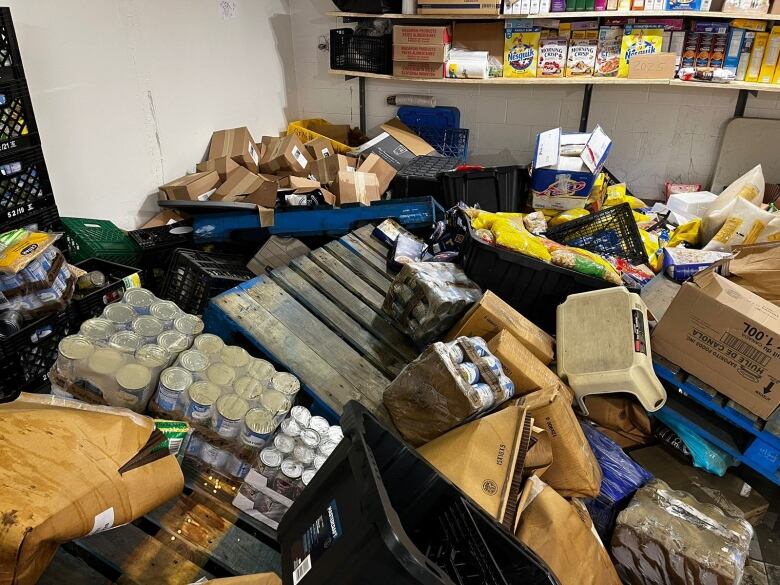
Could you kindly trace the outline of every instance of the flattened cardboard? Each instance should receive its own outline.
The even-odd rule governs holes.
[[[184,176],[161,186],[159,191],[169,200],[200,200],[201,197],[220,185],[220,181],[218,173],[214,171],[209,171]]]
[[[780,338],[780,308],[746,289],[709,270],[704,270],[685,282],[652,334],[652,347],[655,352],[676,364],[763,419],[767,419],[780,404],[780,350],[777,345]]]
[[[365,160],[357,169],[359,172],[372,173],[378,178],[380,193],[384,194],[388,189],[397,172],[390,164],[373,152]]]
[[[373,201],[378,201],[381,197],[379,182],[376,175],[367,173],[359,172],[340,171],[338,174],[336,195],[338,200],[339,205],[358,203],[364,205],[368,205]]]
[[[214,579],[206,581],[203,585],[282,585],[282,582],[276,574],[272,573],[265,573],[263,574],[256,574]],[[201,585],[199,582],[195,585]]]
[[[676,55],[673,53],[656,53],[654,54],[638,54],[632,57],[629,65],[628,78],[635,79],[670,79],[674,78],[676,71]]]
[[[179,222],[185,219],[181,214],[173,210],[164,210],[154,216],[138,229],[142,229],[160,227]]]
[[[304,145],[314,161],[336,155],[331,141],[325,138],[316,138],[305,143]]]
[[[540,389],[558,384],[563,384],[555,373],[546,366],[509,331],[503,329],[490,340],[488,346],[489,351],[499,359],[502,365],[503,371],[513,382],[516,396],[520,396]]]
[[[209,150],[208,159],[211,160],[227,156],[232,158],[235,162],[254,172],[258,172],[258,165],[261,154],[246,126],[227,130],[221,130],[213,133]]]
[[[258,276],[266,274],[271,269],[288,265],[290,261],[300,256],[308,254],[310,250],[307,246],[297,239],[290,237],[271,236],[247,264],[247,268],[252,272]]]
[[[215,159],[205,161],[197,164],[195,169],[199,172],[216,171],[218,174],[221,181],[225,181],[229,173],[239,166],[232,158],[226,156]]]
[[[381,125],[382,129],[393,137],[417,156],[423,156],[431,154],[435,152],[434,148],[416,134],[407,126],[396,117]]]

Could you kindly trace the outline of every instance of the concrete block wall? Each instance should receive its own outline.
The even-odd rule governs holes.
[[[693,89],[664,86],[594,86],[588,127],[600,124],[613,139],[614,145],[606,166],[615,174],[625,179],[636,194],[649,199],[660,198],[664,180],[709,184],[718,154],[721,134],[726,122],[733,117],[738,94],[737,90],[700,88]],[[536,133],[559,125],[572,131],[578,129],[584,88],[576,86],[522,86],[448,85],[368,79],[366,86],[367,122],[370,130],[394,115],[397,108],[386,105],[386,97],[401,92],[436,96],[438,105],[455,106],[461,110],[461,125],[470,129],[470,161],[486,164],[529,163]],[[329,53],[317,47],[328,41],[329,29],[341,26],[337,19],[325,16],[325,12],[336,9],[330,0],[292,0],[291,19],[300,115],[305,118],[322,117],[336,123],[359,123],[358,80],[349,81],[329,74]],[[746,116],[780,118],[780,98],[774,93],[759,93],[758,97],[749,96]]]

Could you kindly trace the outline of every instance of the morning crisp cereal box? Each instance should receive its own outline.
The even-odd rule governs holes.
[[[531,77],[536,77],[538,56],[541,33],[541,27],[528,27],[518,28],[514,27],[505,29],[504,77],[520,78]]]
[[[538,55],[537,76],[542,77],[562,77],[564,71],[568,46],[567,38],[557,37],[543,38],[540,41]]]
[[[622,41],[621,54],[618,72],[618,77],[624,78],[628,77],[629,65],[631,58],[635,55],[657,53],[661,51],[663,40],[664,28],[659,28],[655,25],[626,25]]]

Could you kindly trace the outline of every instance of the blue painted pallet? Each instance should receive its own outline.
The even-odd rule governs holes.
[[[718,394],[713,395],[711,391],[701,385],[698,380],[662,358],[654,358],[654,369],[660,379],[679,389],[679,394],[670,394],[663,410],[672,418],[692,427],[701,436],[769,479],[780,486],[780,437],[763,430],[763,421],[752,419],[737,410],[726,405],[726,399]]]
[[[236,212],[198,215],[193,219],[194,236],[195,242],[199,244],[230,241],[236,238],[261,240],[268,234],[282,236],[302,237],[307,236],[341,236],[366,223],[392,218],[409,229],[415,229],[429,227],[444,216],[444,209],[431,197],[412,198],[374,202],[369,206],[286,211],[276,211],[274,218],[274,226],[261,229],[259,217],[255,210]]]

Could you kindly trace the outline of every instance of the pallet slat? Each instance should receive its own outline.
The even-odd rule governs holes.
[[[383,313],[382,307],[385,296],[358,276],[331,254],[323,249],[318,249],[311,252],[309,256],[312,260],[341,284],[356,296],[361,299],[373,309],[379,313]]]
[[[352,271],[363,278],[382,295],[386,295],[391,283],[390,279],[386,277],[365,261],[339,242],[331,242],[322,247],[325,249]]]
[[[67,551],[62,547],[60,547],[46,570],[37,582],[37,585],[57,585],[68,584],[111,585],[113,582],[88,565],[85,561]]]
[[[360,239],[352,234],[348,234],[339,239],[342,244],[375,269],[382,275],[392,282],[396,275],[387,269],[387,262],[384,256],[378,253],[366,244]]]

